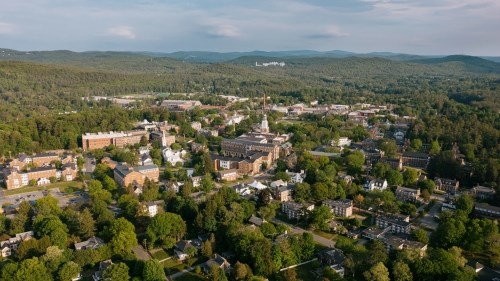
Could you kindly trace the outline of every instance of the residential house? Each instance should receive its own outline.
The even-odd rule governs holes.
[[[152,201],[141,204],[144,212],[147,216],[152,217],[156,216],[163,207],[164,203],[164,201],[162,200],[158,200],[156,201]]]
[[[444,191],[448,193],[453,195],[457,194],[459,187],[459,181],[450,179],[436,177],[434,180],[436,189],[439,190]]]
[[[263,223],[266,222],[265,219],[260,218],[253,215],[249,218],[248,222],[249,221],[252,224],[256,226],[262,226]]]
[[[416,189],[404,187],[397,187],[396,192],[396,198],[401,201],[404,201],[417,202],[419,198],[420,194],[420,189]]]
[[[176,257],[179,261],[183,261],[190,257],[190,251],[196,252],[196,246],[192,245],[190,240],[181,240],[175,244],[174,252]],[[191,250],[188,249],[193,249]]]
[[[196,122],[191,122],[191,128],[197,132],[199,132],[202,128],[202,124],[199,122],[194,121]]]
[[[331,268],[338,274],[342,277],[344,277],[344,273],[345,271],[342,265],[343,265],[344,262],[346,258],[342,251],[338,249],[334,248],[330,248],[323,251],[322,251],[316,255],[318,259],[323,265],[328,266]]]
[[[275,188],[285,186],[285,187],[287,186],[287,182],[284,181],[280,179],[275,181],[274,181],[270,183],[270,187],[273,188]]]
[[[306,176],[306,174],[304,170],[302,170],[298,173],[292,172],[288,172],[290,171],[286,170],[286,174],[290,177],[290,183],[303,183],[304,180]]]
[[[481,186],[478,185],[472,189],[472,194],[473,194],[475,198],[483,200],[489,199],[493,198],[496,192],[493,188]]]
[[[112,260],[110,259],[100,262],[98,271],[94,272],[94,273],[92,276],[93,280],[95,281],[99,281],[104,280],[104,272],[107,268],[113,264]]]
[[[398,216],[396,215],[388,216],[381,215],[376,217],[376,226],[382,229],[390,228],[391,233],[399,233],[410,234],[411,230],[411,224],[409,221],[409,216]]]
[[[384,179],[372,179],[374,180],[369,180],[365,183],[364,187],[365,191],[369,192],[374,190],[378,190],[381,191],[387,189],[388,185],[387,181]]]
[[[348,199],[342,199],[338,200],[324,200],[322,204],[330,208],[330,209],[335,216],[345,217],[349,217],[352,216],[353,206],[353,201]]]
[[[298,220],[302,218],[307,215],[307,213],[314,210],[314,204],[310,204],[306,203],[302,204],[291,201],[287,201],[289,202],[283,202],[282,205],[282,212],[286,215],[287,215],[288,219],[294,219]]]
[[[0,248],[2,256],[3,258],[8,257],[12,255],[14,251],[16,251],[20,244],[24,241],[29,240],[34,237],[34,233],[33,231],[29,231],[27,232],[19,233],[17,234],[13,237],[6,240],[0,242]]]
[[[101,163],[106,165],[107,166],[111,169],[115,169],[118,164],[118,162],[113,160],[109,157],[104,157],[101,159]]]
[[[176,165],[177,163],[181,163],[182,164],[186,161],[182,158],[188,153],[185,150],[175,151],[168,147],[164,149],[163,148],[162,154],[165,162],[169,162],[172,165]]]
[[[75,250],[98,249],[96,248],[98,248],[105,244],[103,240],[98,237],[94,237],[96,236],[89,238],[88,240],[77,243],[75,243]]]
[[[234,181],[238,179],[239,175],[239,174],[237,169],[230,169],[226,170],[222,170],[217,172],[217,177],[219,181],[225,180],[226,181]]]
[[[292,189],[286,185],[282,185],[280,186],[276,186],[274,189],[275,192],[274,193],[275,199],[281,202],[287,202],[292,200]]]
[[[211,268],[215,266],[216,267],[223,270],[227,273],[230,269],[231,266],[229,262],[223,257],[215,253],[214,257],[203,263],[200,266],[204,273],[208,274],[210,272]]]
[[[350,146],[352,141],[349,138],[345,137],[340,137],[340,138],[332,140],[331,145],[335,147],[346,147]]]
[[[251,188],[244,184],[238,184],[234,186],[233,187],[237,193],[241,196],[251,195],[250,194],[252,193]]]
[[[205,145],[193,142],[191,144],[191,151],[197,153],[203,152],[207,150],[207,146]]]

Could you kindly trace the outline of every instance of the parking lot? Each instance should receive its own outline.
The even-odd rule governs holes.
[[[11,205],[15,208],[23,201],[35,201],[46,196],[50,195],[59,200],[59,207],[64,207],[70,204],[85,203],[88,199],[88,195],[83,192],[77,192],[68,194],[62,192],[57,188],[41,191],[36,191],[19,194],[2,197],[0,199],[0,206]]]

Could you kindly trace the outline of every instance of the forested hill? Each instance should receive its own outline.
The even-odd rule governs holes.
[[[156,73],[189,72],[204,68],[208,64],[225,65],[239,65],[238,71],[244,73],[247,69],[255,67],[255,62],[284,61],[287,65],[282,71],[274,67],[259,71],[279,73],[295,77],[299,76],[304,77],[304,71],[313,72],[317,75],[306,75],[307,78],[321,76],[327,77],[338,76],[373,76],[440,75],[500,74],[500,64],[492,61],[470,56],[451,56],[440,58],[421,58],[417,56],[403,54],[383,53],[358,54],[340,51],[324,52],[307,51],[273,52],[262,52],[258,51],[245,53],[179,52],[170,54],[154,53],[110,52],[73,52],[64,50],[24,52],[7,49],[0,49],[0,60],[37,62],[38,63],[64,65],[96,70],[126,73]],[[184,59],[191,56],[207,59],[196,60]]]
[[[413,60],[411,62],[424,64],[431,65],[442,65],[446,66],[462,68],[466,69],[470,72],[485,73],[493,73],[500,74],[500,63],[473,56],[455,55],[451,56],[447,56],[442,58],[433,58]]]

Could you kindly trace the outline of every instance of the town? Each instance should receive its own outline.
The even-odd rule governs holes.
[[[25,151],[3,157],[0,171],[2,184],[0,225],[2,258],[7,262],[1,269],[1,280],[17,280],[32,271],[49,281],[52,270],[62,280],[185,280],[333,280],[377,280],[374,276],[389,276],[387,265],[391,263],[392,280],[444,280],[474,280],[479,276],[498,276],[495,270],[500,264],[500,201],[495,166],[486,167],[480,179],[469,148],[442,137],[421,138],[422,123],[393,104],[332,104],[316,100],[280,102],[266,95],[250,98],[222,95],[216,96],[217,103],[203,104],[196,93],[183,95],[184,99],[156,99],[141,108],[130,129],[109,131],[84,131],[72,141],[78,145],[72,149]],[[86,99],[88,103],[107,102],[111,110],[132,111],[136,101],[114,98],[102,101]],[[447,269],[431,267],[445,261]]]

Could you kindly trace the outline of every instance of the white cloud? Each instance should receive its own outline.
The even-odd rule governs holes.
[[[12,24],[4,22],[0,22],[0,34],[11,34],[15,33],[16,27]]]
[[[304,37],[307,37],[305,38],[318,39],[323,39],[341,37],[349,36],[349,33],[344,32],[337,26],[329,26],[325,28],[322,31],[310,34]]]
[[[241,34],[237,27],[234,25],[227,22],[223,22],[216,20],[210,20],[206,25],[207,29],[208,27],[207,33],[209,36],[216,37],[225,37],[230,38],[239,37]]]
[[[108,34],[115,36],[124,38],[129,39],[135,39],[136,37],[136,35],[131,27],[125,26],[116,26],[108,29]]]

